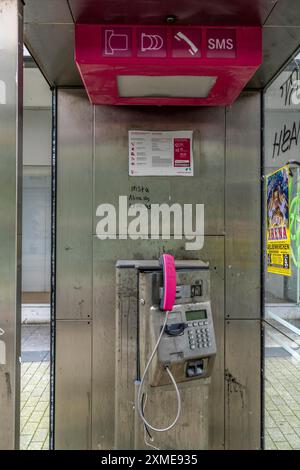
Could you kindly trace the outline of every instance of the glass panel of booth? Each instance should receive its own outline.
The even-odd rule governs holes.
[[[265,91],[263,103],[264,155],[263,173],[265,184],[263,210],[264,268],[264,389],[265,394],[264,407],[264,441],[266,449],[300,449],[300,281],[300,52],[298,51],[275,78]],[[289,163],[288,195],[290,242],[290,255],[291,275],[282,275],[267,271],[267,176]]]
[[[268,175],[289,162],[296,161],[300,163],[300,53],[297,53],[267,89],[264,98],[264,175]],[[290,166],[289,191],[289,209],[291,236],[291,259],[292,271],[291,276],[282,276],[266,272],[265,285],[265,303],[270,304],[300,304],[300,278],[299,274],[300,262],[299,238],[300,234],[299,221],[300,185],[299,168],[292,162]],[[266,215],[266,207],[263,214]]]

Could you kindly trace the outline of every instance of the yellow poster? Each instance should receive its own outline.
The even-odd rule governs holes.
[[[287,165],[267,176],[267,272],[288,276],[291,276],[291,255],[290,232],[289,209],[289,166]]]

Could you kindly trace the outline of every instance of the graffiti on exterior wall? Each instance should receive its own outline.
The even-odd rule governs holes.
[[[291,104],[298,104],[300,103],[294,102],[298,100],[298,94],[300,87],[300,70],[296,66],[289,75],[288,77],[280,87],[280,89],[281,97],[283,101],[285,106],[291,106]]]
[[[290,150],[293,146],[297,147],[299,143],[300,131],[300,118],[298,121],[294,121],[289,127],[287,124],[284,124],[280,131],[276,131],[274,135],[273,146],[273,151],[272,158],[278,157],[282,154]]]

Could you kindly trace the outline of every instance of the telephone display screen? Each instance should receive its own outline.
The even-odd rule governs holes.
[[[187,321],[200,320],[207,319],[207,314],[206,310],[195,310],[191,311],[187,311],[185,312]]]

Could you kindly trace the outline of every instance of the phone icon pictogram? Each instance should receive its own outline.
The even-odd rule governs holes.
[[[184,40],[189,47],[189,49],[188,50],[191,55],[195,55],[199,50],[197,46],[194,44],[192,40],[188,38],[185,34],[180,31],[175,35],[174,34],[175,39],[179,41]]]
[[[172,56],[180,58],[197,58],[201,57],[201,44],[202,32],[201,28],[196,27],[190,28],[180,28],[173,30],[172,37]]]

